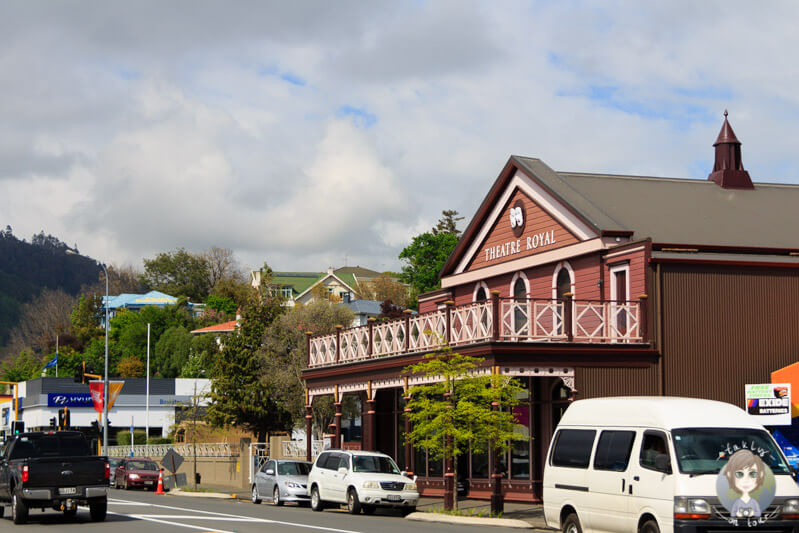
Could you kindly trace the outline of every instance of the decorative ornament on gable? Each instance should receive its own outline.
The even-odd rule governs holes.
[[[735,135],[727,119],[728,113],[725,108],[724,115],[725,119],[718,137],[714,144],[715,150],[715,159],[713,171],[709,174],[708,179],[716,183],[724,189],[754,189],[749,173],[743,169],[741,154],[741,143]]]
[[[524,202],[519,198],[510,209],[510,225],[515,237],[519,238],[523,234],[525,223]]]

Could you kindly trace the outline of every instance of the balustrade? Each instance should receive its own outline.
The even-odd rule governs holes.
[[[568,295],[564,300],[508,299],[493,298],[489,300],[458,306],[449,305],[431,313],[408,315],[403,318],[384,321],[371,321],[369,325],[342,330],[330,335],[308,336],[309,367],[314,368],[349,362],[436,350],[444,343],[459,346],[491,340],[501,342],[532,342],[635,343],[644,342],[644,324],[641,301],[610,302],[606,301],[572,300]]]

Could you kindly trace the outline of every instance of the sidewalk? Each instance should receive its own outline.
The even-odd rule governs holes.
[[[456,524],[491,525],[511,527],[523,527],[513,522],[521,521],[527,523],[527,528],[550,533],[554,531],[546,526],[543,514],[543,509],[540,504],[505,502],[502,519],[469,517],[468,513],[471,509],[475,513],[483,512],[487,515],[490,510],[490,502],[483,500],[475,500],[463,499],[458,501],[458,509],[465,512],[466,516],[457,516],[430,512],[436,509],[443,509],[443,499],[423,497],[417,506],[417,513],[409,514],[410,519],[441,522]],[[250,497],[249,490],[217,485],[199,484],[198,488],[202,492],[183,492],[174,489],[170,490],[168,494],[193,497],[219,498],[233,498],[244,501],[249,501]],[[187,489],[191,490],[192,486],[188,485]]]

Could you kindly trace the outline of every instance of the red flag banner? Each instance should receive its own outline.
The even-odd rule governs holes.
[[[90,381],[90,391],[95,410],[99,413],[103,411],[103,400],[104,382],[97,380],[95,381]],[[109,381],[109,411],[113,406],[118,397],[124,384],[124,381]]]

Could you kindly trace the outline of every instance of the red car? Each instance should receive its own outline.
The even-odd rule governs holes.
[[[115,472],[114,487],[128,489],[136,487],[152,490],[156,490],[159,474],[159,467],[153,460],[146,458],[124,458],[117,467]]]

